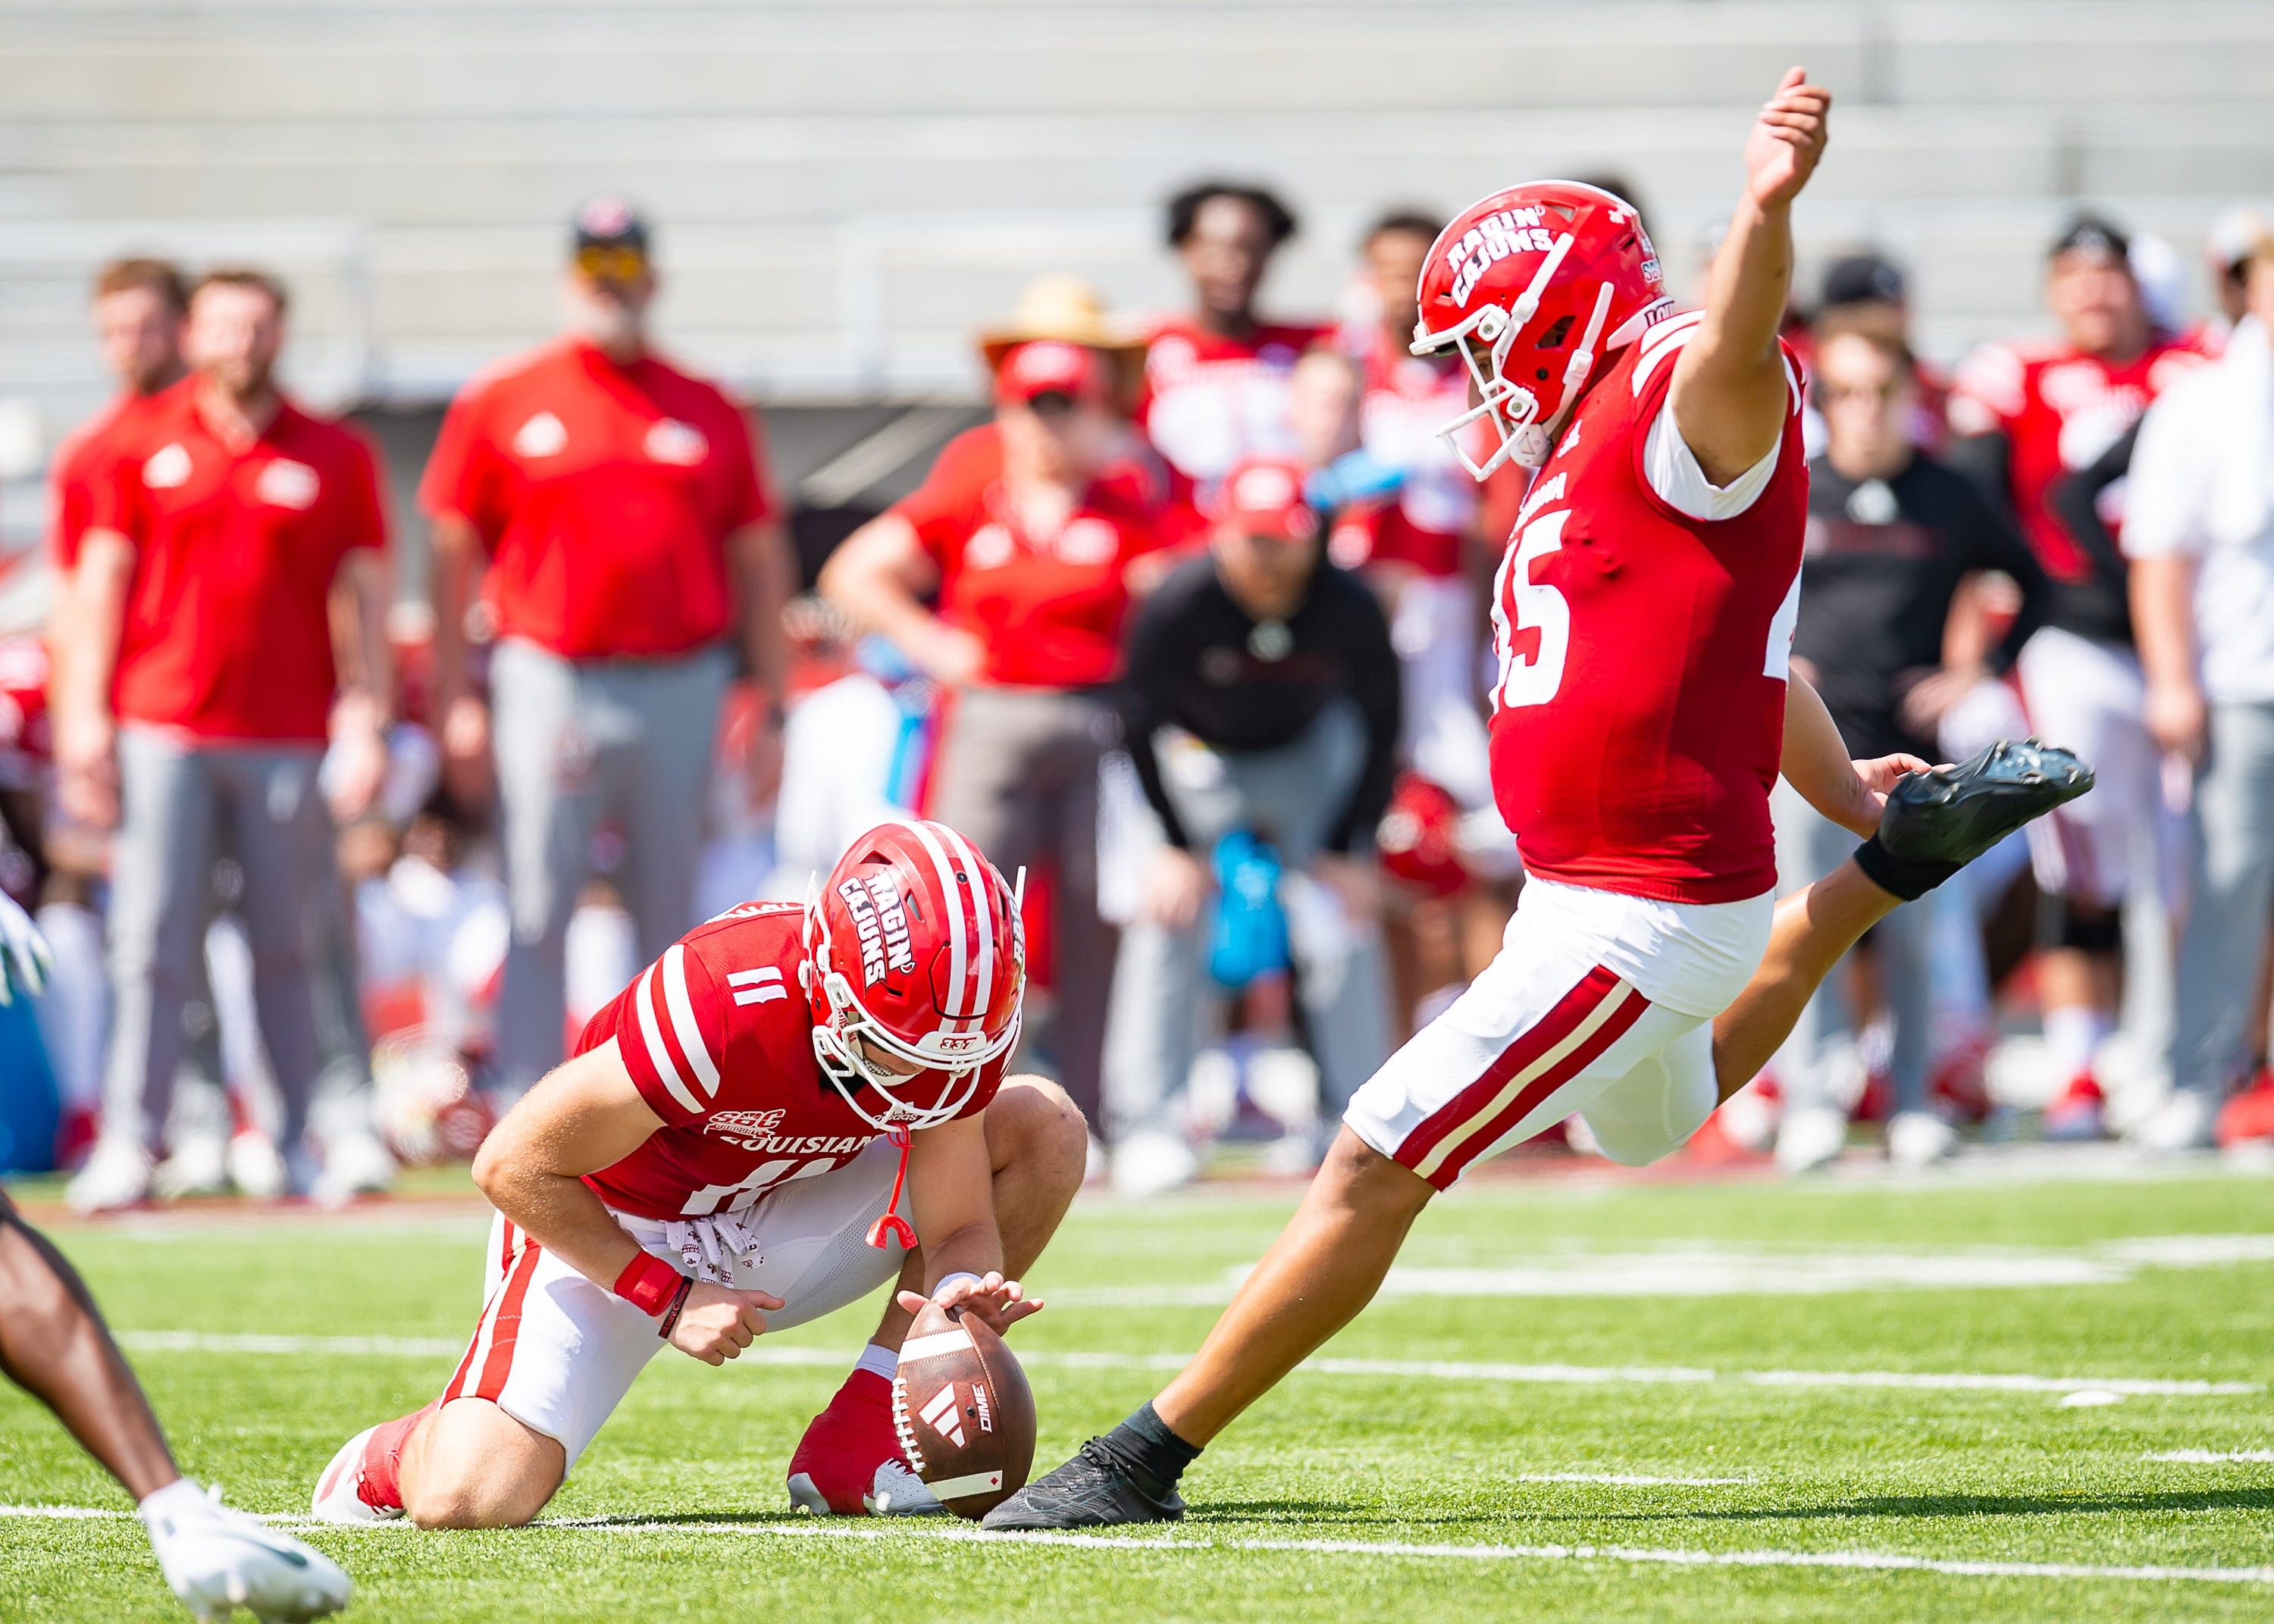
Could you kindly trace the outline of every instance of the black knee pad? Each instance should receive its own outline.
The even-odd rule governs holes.
[[[2120,954],[2123,944],[2123,926],[2120,908],[2079,903],[2054,894],[2041,892],[2038,901],[2037,942],[2041,949],[2064,949],[2110,955]]]

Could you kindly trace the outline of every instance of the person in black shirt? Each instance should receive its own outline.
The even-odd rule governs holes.
[[[1903,753],[1940,760],[1936,741],[1941,718],[1980,684],[2003,676],[2046,614],[2048,579],[2022,538],[1966,477],[1916,447],[1915,369],[1902,342],[1880,329],[1834,325],[1819,335],[1812,393],[1827,427],[1827,449],[1811,464],[1810,508],[1792,658],[1822,695],[1850,751],[1861,756]],[[1893,1026],[1891,1154],[1906,1162],[1933,1161],[1953,1147],[1954,1132],[1928,1102],[1930,911],[1923,908],[1887,919],[1871,935]],[[1791,1099],[1778,1151],[1787,1167],[1815,1166],[1836,1154],[1846,1133],[1846,1114],[1829,1099],[1829,1055],[1848,1020],[1829,982],[1796,1027],[1780,1071]],[[2011,576],[2021,590],[2021,609],[2000,640],[1977,662],[1945,665],[1945,636],[1954,604],[1969,578],[1992,570]],[[1779,829],[1788,884],[1802,884],[1834,867],[1846,850],[1836,829],[1788,795],[1779,797]]]
[[[1321,1119],[1332,1127],[1349,1095],[1388,1056],[1391,1043],[1373,838],[1395,778],[1401,707],[1399,665],[1379,601],[1358,578],[1324,560],[1320,518],[1304,501],[1301,464],[1259,458],[1235,467],[1220,486],[1209,553],[1177,568],[1135,613],[1128,628],[1122,704],[1125,740],[1157,830],[1137,918],[1126,931],[1117,968],[1104,1066],[1108,1140],[1115,1146],[1117,1183],[1132,1191],[1159,1189],[1190,1176],[1194,1165],[1175,1124],[1175,1105],[1199,1046],[1203,996],[1201,921],[1213,849],[1226,835],[1244,831],[1272,845],[1283,866],[1291,951],[1321,1085]]]

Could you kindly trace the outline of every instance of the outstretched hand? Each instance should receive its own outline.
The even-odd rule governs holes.
[[[1774,94],[1766,102],[1743,148],[1749,194],[1763,209],[1786,207],[1803,189],[1821,157],[1826,140],[1831,93],[1821,86],[1807,83],[1804,70],[1797,65],[1788,71]]]
[[[1000,1336],[1012,1325],[1043,1308],[1043,1300],[1026,1297],[1020,1282],[1006,1280],[1001,1273],[991,1271],[977,1281],[961,1280],[936,1299],[912,1289],[898,1293],[897,1303],[912,1314],[919,1312],[932,1300],[960,1313],[975,1315]]]
[[[1931,764],[1914,756],[1900,753],[1881,757],[1855,761],[1856,794],[1849,815],[1839,820],[1851,831],[1867,838],[1877,830],[1890,793],[1900,780],[1909,775],[1932,771]]]

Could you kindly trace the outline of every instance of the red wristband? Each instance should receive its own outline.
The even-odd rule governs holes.
[[[661,1316],[685,1277],[667,1262],[642,1250],[621,1274],[614,1283],[614,1292],[652,1318]]]

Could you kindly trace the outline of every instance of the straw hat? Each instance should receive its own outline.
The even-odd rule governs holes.
[[[1067,342],[1102,351],[1133,367],[1145,348],[1145,341],[1125,325],[1112,320],[1097,291],[1080,278],[1064,274],[1041,276],[1028,286],[1010,318],[982,332],[977,345],[991,372],[1000,365],[1004,354],[1022,342],[1048,340]]]

